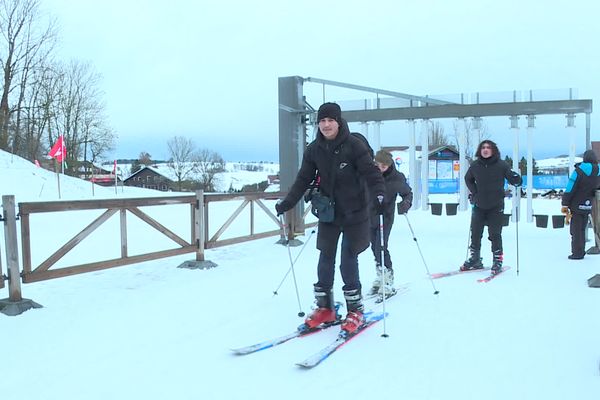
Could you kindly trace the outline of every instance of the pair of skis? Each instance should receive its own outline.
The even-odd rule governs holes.
[[[491,270],[490,266],[485,268],[468,270],[467,271],[457,270],[447,272],[437,273],[433,273],[429,275],[433,279],[437,279],[456,275],[474,272],[489,271]],[[477,279],[477,282],[483,283],[488,282],[494,279],[506,271],[510,269],[510,266],[503,266],[501,271],[495,274],[491,274],[483,278]]]
[[[354,333],[349,334],[345,331],[341,331],[335,340],[301,362],[296,363],[297,366],[308,369],[312,368],[318,365],[346,343],[376,323],[383,319],[384,313],[370,311],[364,314],[364,322]],[[277,346],[295,338],[302,337],[326,330],[330,327],[341,324],[341,319],[329,324],[323,324],[315,328],[307,329],[303,323],[297,330],[289,334],[274,339],[268,340],[249,346],[233,349],[232,352],[237,355],[246,355]]]

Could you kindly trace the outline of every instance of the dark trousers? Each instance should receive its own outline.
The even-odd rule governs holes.
[[[342,235],[341,248],[340,272],[344,283],[342,288],[344,291],[361,289],[358,265],[358,255],[368,247],[368,221],[342,228],[334,224],[326,223],[319,223],[319,231],[317,241],[317,246],[321,251],[317,268],[318,276],[318,281],[315,285],[327,290],[332,288],[334,281],[337,246],[340,234]]]
[[[571,251],[573,256],[578,257],[583,257],[585,254],[585,229],[587,228],[588,214],[583,214],[573,213],[571,219],[570,223],[571,245]]]
[[[378,226],[376,227],[371,227],[371,247],[377,264],[381,265],[381,242],[380,227]],[[385,224],[384,227],[384,258],[383,265],[387,268],[392,269],[392,262],[391,257],[389,251],[389,238],[392,226],[391,224]]]
[[[491,246],[492,252],[503,251],[502,243],[503,211],[503,207],[498,207],[488,210],[477,207],[473,207],[472,211],[471,226],[471,249],[477,252],[479,252],[481,248],[481,240],[483,235],[484,227],[488,225],[488,238],[491,242]]]

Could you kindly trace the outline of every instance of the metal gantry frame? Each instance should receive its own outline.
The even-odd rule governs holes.
[[[578,100],[572,99],[572,91],[567,100],[533,101],[531,91],[529,101],[516,101],[516,91],[514,91],[513,102],[468,104],[457,103],[425,96],[417,96],[404,93],[309,77],[292,76],[279,78],[279,141],[280,183],[282,191],[288,191],[298,171],[307,141],[307,126],[315,121],[310,118],[317,112],[305,99],[303,87],[304,83],[314,83],[388,96],[408,100],[410,107],[381,108],[377,97],[376,108],[356,110],[342,110],[343,118],[350,123],[355,122],[363,124],[363,133],[367,133],[368,122],[376,122],[404,120],[410,124],[409,163],[409,181],[415,192],[415,198],[420,197],[422,209],[427,209],[428,186],[427,157],[422,157],[421,179],[416,181],[415,133],[415,126],[417,119],[423,121],[421,127],[423,131],[431,120],[445,118],[456,118],[462,122],[459,137],[459,161],[460,165],[459,182],[459,208],[463,211],[467,209],[467,191],[463,176],[468,168],[465,151],[467,118],[472,118],[474,129],[480,129],[482,117],[509,117],[511,122],[511,131],[515,131],[513,151],[513,168],[518,169],[519,147],[518,134],[519,130],[518,117],[524,115],[527,119],[527,155],[528,175],[532,169],[532,158],[534,122],[537,115],[565,115],[570,133],[570,144],[569,155],[572,165],[575,154],[575,144],[576,134],[574,120],[576,114],[585,114],[585,139],[586,149],[591,148],[591,127],[592,99]],[[295,211],[291,222],[294,232],[303,232],[303,205],[299,204]],[[533,213],[531,204],[532,190],[527,190],[527,218],[530,223],[533,219]],[[513,196],[513,218],[517,218],[518,202],[519,196]],[[427,134],[422,134],[422,149],[428,149]]]

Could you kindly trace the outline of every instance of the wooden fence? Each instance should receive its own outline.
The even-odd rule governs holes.
[[[34,282],[116,267],[188,253],[195,253],[197,262],[205,261],[203,250],[277,235],[284,236],[278,217],[264,204],[264,200],[281,198],[286,193],[204,194],[201,190],[196,195],[164,197],[68,201],[34,202],[23,202],[18,204],[19,214],[15,215],[14,196],[3,196],[6,250],[8,266],[9,301],[21,301],[20,279],[24,283]],[[96,218],[38,265],[32,265],[32,228],[30,220],[32,214],[50,213],[83,210],[101,210],[102,214]],[[56,267],[56,263],[111,217],[119,214],[120,257],[83,264]],[[127,227],[128,216],[132,214],[174,242],[176,246],[169,249],[134,255],[129,254]],[[190,208],[190,239],[183,238],[141,210],[140,207],[175,205],[188,204]],[[210,204],[236,200],[242,202],[209,239]],[[222,239],[224,233],[248,206],[250,211],[249,232],[244,235]],[[258,232],[256,228],[256,205],[267,215],[274,229]],[[22,258],[23,269],[19,272],[16,220],[20,218]],[[1,285],[4,286],[4,279],[0,279]],[[0,277],[3,275],[0,263]],[[56,224],[60,224],[58,216]]]

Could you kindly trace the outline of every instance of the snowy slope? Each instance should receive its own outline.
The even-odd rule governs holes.
[[[600,388],[600,321],[597,317],[600,290],[586,287],[586,279],[600,271],[600,256],[589,256],[581,261],[570,261],[568,229],[542,229],[524,222],[504,228],[505,263],[513,268],[487,285],[475,282],[482,272],[430,281],[425,271],[437,272],[455,269],[465,258],[470,213],[461,211],[457,216],[433,216],[427,211],[413,210],[407,215],[417,238],[414,242],[405,217],[397,217],[390,241],[397,282],[408,286],[408,292],[387,301],[386,338],[382,338],[382,323],[352,341],[311,372],[299,370],[293,365],[334,338],[335,329],[295,341],[242,358],[231,355],[229,349],[287,333],[301,323],[298,310],[309,312],[318,256],[313,235],[295,266],[300,300],[298,304],[291,276],[286,279],[277,296],[272,295],[289,268],[287,249],[271,238],[206,251],[206,258],[219,264],[212,270],[191,270],[175,268],[191,255],[187,255],[70,277],[23,285],[23,295],[45,306],[13,318],[0,314],[0,332],[5,344],[0,362],[0,374],[7,383],[0,392],[2,399],[18,400],[51,399],[280,399],[303,400],[314,397],[332,399],[382,398],[463,400],[468,399],[597,399]],[[3,194],[17,190],[20,198],[55,199],[36,185],[21,184],[41,177],[36,170],[2,167]],[[372,256],[368,250],[359,256],[363,286],[368,286],[374,277]],[[59,230],[47,224],[45,236],[69,236],[62,232],[79,217],[61,212],[64,223]],[[535,200],[536,213],[558,214],[559,200]],[[84,197],[90,188],[64,184],[65,195],[74,198]],[[33,253],[42,255],[57,247],[48,240],[38,240]],[[336,299],[341,300],[341,280],[337,272],[335,290]],[[484,239],[485,262],[490,263],[489,244]],[[166,206],[162,218],[177,218]],[[156,244],[148,239],[141,244],[147,251]],[[0,299],[8,296],[7,288],[0,290]],[[426,265],[418,253],[417,243],[424,254]],[[130,233],[144,237],[141,228]],[[7,189],[7,182],[22,183]],[[301,248],[291,248],[294,258]],[[367,302],[367,308],[381,308]]]

